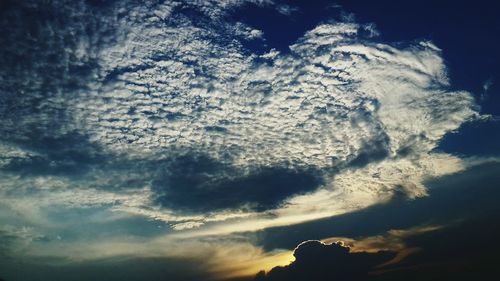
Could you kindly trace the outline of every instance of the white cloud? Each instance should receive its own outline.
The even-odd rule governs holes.
[[[131,6],[124,0],[107,23],[116,32],[109,38],[103,35],[98,45],[90,38],[77,44],[75,59],[85,61],[94,58],[98,66],[85,86],[69,99],[61,93],[43,105],[49,109],[66,108],[64,127],[50,133],[63,135],[73,129],[90,136],[91,142],[119,159],[102,165],[94,164],[80,178],[55,175],[18,175],[13,172],[5,172],[1,181],[1,207],[10,214],[18,214],[26,224],[38,227],[57,224],[45,208],[54,205],[62,212],[74,208],[105,208],[113,212],[168,222],[178,231],[176,238],[254,230],[272,226],[292,224],[351,211],[389,200],[396,190],[404,190],[411,198],[426,195],[425,178],[461,171],[468,163],[455,156],[433,152],[442,136],[477,115],[473,99],[468,92],[450,91],[445,67],[439,48],[427,41],[406,45],[389,45],[358,35],[363,28],[375,36],[376,29],[352,23],[322,24],[308,32],[286,51],[270,50],[267,54],[259,55],[244,47],[243,41],[263,37],[261,31],[241,23],[223,23],[219,17],[216,25],[195,23],[190,17],[175,12],[176,8],[189,4],[214,18],[242,3],[236,1],[183,1]],[[155,177],[154,165],[142,167],[143,162],[169,159],[190,151],[203,153],[236,170],[236,178],[259,168],[287,165],[292,169],[309,168],[320,170],[326,184],[314,192],[289,198],[282,207],[262,213],[239,211],[216,211],[204,214],[189,214],[160,207],[154,201],[151,180]],[[12,150],[1,161],[2,166],[15,157],[28,158],[30,151],[12,145]],[[114,249],[109,254],[123,254],[116,245],[106,244]],[[90,57],[85,53],[89,46],[95,47]],[[270,5],[270,1],[250,1],[262,5]],[[104,249],[98,244],[88,254]],[[117,168],[122,160],[129,168]],[[0,152],[11,148],[2,144]],[[37,117],[26,123],[36,123]]]

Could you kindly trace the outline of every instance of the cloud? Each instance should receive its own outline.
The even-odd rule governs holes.
[[[442,278],[448,280],[468,280],[473,277],[480,278],[487,276],[494,276],[499,273],[493,261],[498,249],[494,241],[500,226],[489,219],[472,218],[452,223],[446,226],[423,226],[402,230],[390,230],[386,234],[356,239],[341,237],[328,238],[322,241],[306,241],[297,246],[294,251],[295,260],[286,266],[278,266],[267,272],[262,271],[257,274],[254,280],[338,280],[394,280],[402,278],[409,280],[420,280],[425,277],[434,280]],[[472,242],[469,237],[474,237]]]
[[[451,90],[440,49],[430,42],[388,44],[377,40],[375,26],[357,24],[352,21],[320,24],[307,32],[285,51],[270,50],[262,55],[246,47],[245,42],[252,40],[262,43],[265,32],[226,16],[244,4],[273,5],[272,1],[110,1],[105,5],[90,5],[85,1],[52,1],[44,7],[34,1],[24,1],[2,12],[1,31],[4,35],[0,55],[7,63],[0,68],[0,113],[4,125],[0,129],[0,205],[2,222],[24,224],[42,237],[71,237],[75,247],[89,247],[81,241],[103,229],[118,236],[134,227],[123,227],[115,233],[109,230],[123,222],[141,218],[149,234],[131,235],[138,239],[148,235],[189,238],[257,230],[273,226],[288,225],[354,211],[391,200],[398,192],[413,198],[427,195],[424,180],[464,170],[467,160],[435,150],[443,136],[478,114],[470,93]],[[44,248],[29,242],[23,253],[37,255],[51,253],[50,242]],[[95,232],[79,232],[79,225],[90,225]],[[88,257],[98,257],[103,248],[97,247]],[[162,227],[162,234],[149,228]],[[80,213],[80,221],[71,220]],[[116,256],[124,252],[108,251]]]
[[[91,167],[103,162],[105,157],[101,151],[100,147],[93,143],[89,143],[88,138],[75,132],[71,132],[63,135],[49,136],[42,136],[34,143],[29,141],[16,143],[26,150],[26,155],[19,157],[7,157],[8,161],[0,168],[6,171],[23,175],[47,175],[80,176],[88,172]]]
[[[161,176],[154,180],[153,187],[160,195],[156,200],[162,205],[171,209],[193,211],[198,213],[217,210],[240,208],[254,210],[265,210],[275,208],[289,196],[309,192],[317,188],[322,183],[316,171],[304,171],[282,168],[262,168],[244,175],[240,175],[223,164],[202,156],[198,157],[187,155],[169,161],[161,172]]]
[[[320,240],[325,244],[337,243],[339,241],[353,252],[362,252],[371,253],[388,252],[395,253],[395,256],[391,259],[374,267],[373,269],[383,268],[391,265],[400,263],[407,257],[420,251],[421,249],[417,247],[408,247],[404,241],[412,237],[441,229],[444,226],[429,225],[427,226],[421,226],[403,230],[399,230],[395,229],[387,231],[384,235],[378,235],[369,237],[365,237],[361,239],[354,239],[343,237],[332,237]]]
[[[267,252],[260,248],[253,245],[242,237],[236,236],[214,237],[206,237],[202,239],[179,239],[168,237],[151,237],[146,240],[134,237],[127,233],[123,235],[104,236],[84,241],[80,240],[74,241],[64,237],[55,241],[45,238],[34,243],[28,248],[21,248],[24,252],[22,256],[12,255],[4,261],[21,261],[28,267],[33,268],[27,275],[58,274],[69,273],[99,264],[103,270],[112,268],[115,272],[117,267],[129,272],[134,276],[139,272],[147,272],[151,265],[155,265],[156,261],[181,277],[193,273],[197,274],[201,280],[218,280],[236,277],[253,276],[260,268],[270,269],[274,266],[287,264],[292,260],[291,251],[279,250]],[[12,267],[5,267],[6,276],[13,275]],[[182,264],[192,266],[196,265],[196,269],[192,272]],[[0,269],[3,269],[4,263],[0,263]],[[136,263],[142,266],[132,266]],[[49,267],[52,271],[46,272]]]
[[[368,276],[369,271],[378,264],[390,259],[394,253],[386,252],[369,253],[363,252],[350,252],[350,248],[345,246],[341,243],[337,243],[325,244],[319,241],[312,240],[301,243],[294,251],[295,260],[290,265],[283,267],[275,267],[265,275],[261,273],[257,275],[256,280],[331,280],[365,280]]]
[[[282,248],[291,249],[302,241],[309,239],[320,239],[335,235],[339,237],[359,237],[376,236],[390,229],[406,229],[420,225],[426,225],[430,223],[445,225],[467,217],[490,217],[498,212],[497,202],[500,195],[496,187],[500,179],[498,175],[499,169],[498,161],[493,161],[489,163],[484,163],[468,168],[462,172],[426,180],[429,194],[423,198],[409,199],[402,193],[395,195],[390,201],[350,212],[327,218],[290,225],[269,228],[258,231],[254,234],[248,233],[250,237],[257,236],[257,245],[261,245],[266,249]]]
[[[481,93],[480,97],[480,101],[483,102],[487,100],[488,100],[489,96],[489,90],[494,83],[494,82],[493,78],[491,78],[489,79],[483,83],[483,93]]]
[[[284,15],[289,16],[293,15],[293,13],[296,13],[299,9],[299,8],[284,4],[280,5],[278,5],[277,10],[280,13]]]
[[[227,169],[225,182],[207,189],[223,193],[228,185],[238,186],[247,176],[264,171],[266,167],[279,171],[289,166],[292,170],[319,169],[325,182],[334,177],[334,183],[325,185],[333,197],[346,188],[362,195],[368,204],[388,198],[393,190],[402,186],[412,197],[426,194],[421,179],[434,171],[425,168],[440,162],[449,162],[447,172],[460,170],[460,160],[448,155],[433,154],[432,150],[443,135],[474,115],[473,100],[467,92],[447,92],[448,82],[439,49],[427,41],[400,49],[389,45],[368,41],[359,34],[361,26],[354,23],[323,24],[308,32],[291,47],[291,53],[267,58],[249,55],[239,42],[220,40],[235,35],[231,29],[214,29],[191,24],[189,18],[180,13],[169,22],[156,21],[150,26],[141,25],[141,21],[126,25],[130,35],[123,42],[102,49],[99,63],[104,85],[75,100],[74,109],[79,126],[95,141],[115,152],[125,151],[135,157],[162,157],[173,159],[192,151],[205,155]],[[176,191],[156,180],[162,202],[169,203],[169,196],[162,193],[167,190],[173,195],[171,204],[175,204]],[[353,173],[359,179],[370,183],[370,188],[362,188],[346,179]],[[221,178],[220,173],[201,171],[204,178]],[[372,175],[380,173],[390,175],[381,182]],[[280,194],[279,199],[289,198],[290,194]],[[199,203],[191,207],[205,210]],[[266,204],[268,209],[281,204]],[[140,11],[146,19],[149,11]],[[294,205],[302,201],[291,198]],[[187,28],[176,28],[183,23]],[[134,46],[142,45],[139,52]]]

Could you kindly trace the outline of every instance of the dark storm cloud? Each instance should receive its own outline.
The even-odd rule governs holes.
[[[189,212],[201,212],[240,208],[262,211],[278,207],[284,200],[290,196],[313,191],[323,183],[318,171],[293,169],[285,166],[264,167],[247,172],[241,172],[227,164],[219,162],[206,156],[193,154],[174,158],[166,163],[159,177],[153,181],[154,190],[158,193],[157,202],[166,207],[183,210]]]
[[[291,281],[308,280],[312,281],[329,280],[366,280],[370,271],[376,266],[388,261],[395,256],[395,253],[387,252],[370,253],[360,252],[350,252],[350,248],[338,243],[324,244],[319,241],[308,241],[301,244],[295,249],[294,254],[295,260],[290,265],[282,267],[275,267],[268,274],[259,273],[255,279],[257,281]]]

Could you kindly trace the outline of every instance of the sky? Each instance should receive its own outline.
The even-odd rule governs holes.
[[[381,1],[177,0],[34,0],[0,2],[0,239],[0,281],[158,280],[241,281],[314,280],[495,280],[500,271],[497,267],[500,231],[500,71],[498,2],[492,1]]]

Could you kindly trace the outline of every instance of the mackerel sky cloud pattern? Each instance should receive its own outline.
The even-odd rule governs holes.
[[[140,5],[137,1],[115,1],[97,9],[84,1],[55,2],[45,7],[47,16],[58,14],[63,23],[47,19],[44,25],[30,26],[32,38],[24,39],[32,56],[21,71],[13,67],[1,77],[3,103],[0,113],[4,118],[0,140],[0,209],[1,233],[17,237],[6,246],[13,253],[21,249],[32,256],[54,255],[65,258],[94,232],[79,232],[79,223],[116,231],[116,237],[102,238],[122,241],[129,234],[128,242],[137,246],[144,237],[156,237],[150,245],[167,245],[171,240],[220,234],[232,237],[232,233],[292,224],[349,212],[387,201],[398,193],[413,198],[427,195],[424,180],[464,170],[470,160],[435,150],[443,136],[480,116],[472,95],[465,91],[452,91],[440,48],[429,41],[389,43],[380,41],[373,25],[364,25],[349,20],[324,22],[309,30],[286,50],[268,49],[263,52],[248,48],[248,43],[266,45],[265,32],[242,22],[235,22],[227,15],[249,3],[236,1],[150,1]],[[270,1],[250,1],[256,5],[294,13],[293,7],[281,6]],[[92,245],[84,259],[124,253],[110,251],[100,254],[98,245]],[[12,27],[6,42],[18,41],[23,27]],[[21,10],[27,13],[39,3],[26,0]],[[130,234],[130,228],[145,224],[146,232]],[[10,54],[18,55],[25,51],[12,44]],[[50,68],[53,55],[62,62],[60,66]],[[174,255],[193,255],[175,249]],[[84,213],[76,222],[73,216]]]

